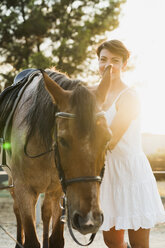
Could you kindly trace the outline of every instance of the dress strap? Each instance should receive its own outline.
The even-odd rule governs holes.
[[[126,87],[128,88],[123,89],[118,95],[115,99],[113,103],[114,105],[123,93],[130,89],[131,88]]]

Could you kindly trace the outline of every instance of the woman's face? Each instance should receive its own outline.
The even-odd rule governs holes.
[[[120,73],[122,69],[126,66],[126,61],[124,64],[123,62],[123,58],[118,55],[112,53],[108,50],[106,49],[102,49],[100,53],[99,62],[99,71],[102,76],[103,74],[103,73],[106,67],[111,64],[112,66],[113,64],[112,71],[112,79],[114,79],[120,77]]]

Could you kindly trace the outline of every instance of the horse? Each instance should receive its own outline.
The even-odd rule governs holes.
[[[44,197],[41,211],[43,224],[43,248],[64,248],[64,243],[63,230],[65,225],[60,221],[61,213],[60,203],[62,195],[65,193],[68,215],[72,227],[84,235],[88,233],[96,233],[103,222],[103,216],[99,202],[100,175],[103,170],[107,145],[111,137],[111,134],[104,115],[102,113],[102,105],[105,100],[110,84],[110,66],[105,71],[103,78],[97,87],[90,87],[79,80],[70,78],[64,74],[58,71],[50,69],[40,71],[27,86],[22,95],[13,114],[11,125],[8,132],[8,138],[11,145],[11,149],[7,155],[7,163],[11,172],[10,180],[12,180],[14,187],[10,190],[14,201],[13,207],[17,223],[17,238],[18,244],[14,247],[19,248],[21,244],[25,248],[40,248],[40,243],[37,236],[35,224],[35,205],[40,194],[43,193]],[[52,231],[50,234],[49,227],[52,219]],[[5,99],[0,108],[4,109]]]

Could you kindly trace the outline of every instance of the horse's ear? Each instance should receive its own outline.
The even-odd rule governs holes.
[[[70,93],[70,91],[67,91],[61,88],[54,80],[50,78],[46,72],[44,70],[40,69],[41,72],[43,76],[46,89],[49,93],[53,101],[53,103],[57,104],[58,105],[60,109],[65,106],[67,105]]]
[[[96,89],[95,90],[96,98],[98,102],[98,103],[102,105],[104,102],[106,98],[109,88],[111,84],[111,75],[112,65],[108,65],[110,66],[107,66],[104,72],[103,77],[100,83]]]

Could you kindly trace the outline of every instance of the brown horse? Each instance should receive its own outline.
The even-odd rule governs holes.
[[[100,176],[104,163],[106,148],[111,136],[104,116],[100,114],[102,103],[104,102],[110,83],[110,68],[107,68],[100,84],[94,89],[85,86],[78,80],[72,80],[57,71],[48,70],[35,77],[25,90],[18,104],[14,114],[10,131],[11,152],[8,156],[7,162],[11,169],[11,173],[14,187],[11,192],[14,200],[14,210],[17,222],[17,240],[25,248],[39,248],[40,244],[37,237],[35,226],[35,206],[40,192],[45,195],[42,207],[43,233],[43,248],[64,248],[63,225],[60,221],[61,211],[59,204],[61,197],[63,194],[62,187],[66,194],[67,204],[71,226],[83,234],[92,233],[96,233],[102,223],[102,214],[99,204],[99,196]],[[66,181],[65,190],[59,179],[60,174],[57,168],[56,160],[60,160],[60,165]],[[53,143],[58,144],[58,158],[54,159],[54,155]],[[52,232],[49,238],[49,225],[52,217]],[[66,116],[59,116],[55,118],[55,114],[61,112]],[[16,248],[20,247],[17,243]]]

